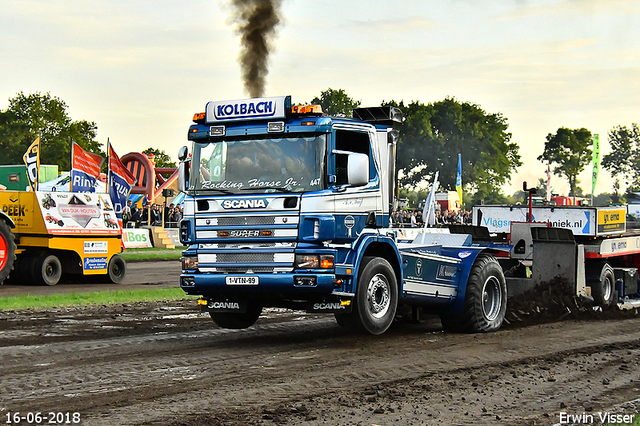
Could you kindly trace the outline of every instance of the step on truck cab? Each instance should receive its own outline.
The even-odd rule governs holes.
[[[506,306],[505,278],[489,249],[470,245],[470,237],[450,235],[447,245],[436,240],[446,237],[423,234],[419,240],[399,243],[395,232],[388,228],[394,199],[396,146],[402,113],[392,106],[354,109],[354,118],[324,116],[319,106],[292,105],[290,96],[207,103],[204,113],[197,113],[187,135],[193,145],[180,149],[179,188],[186,193],[179,239],[187,248],[183,253],[180,286],[189,294],[203,296],[199,303],[219,327],[245,328],[254,324],[265,306],[334,314],[339,325],[358,327],[372,334],[383,334],[394,320],[399,303],[440,313],[446,328],[475,331],[491,331],[501,326]]]

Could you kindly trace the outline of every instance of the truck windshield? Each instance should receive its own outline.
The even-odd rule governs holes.
[[[190,189],[198,193],[210,191],[235,194],[282,192],[299,192],[316,191],[325,188],[324,174],[326,153],[326,135],[289,135],[285,137],[261,137],[236,139],[194,144],[191,168]]]

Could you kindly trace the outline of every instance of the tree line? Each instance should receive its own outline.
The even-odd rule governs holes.
[[[96,140],[98,126],[95,122],[84,120],[73,120],[69,117],[67,104],[63,100],[48,93],[43,94],[37,93],[27,95],[21,92],[14,97],[9,99],[8,107],[4,110],[0,110],[0,150],[3,154],[0,160],[0,164],[9,164],[14,165],[23,164],[23,156],[27,149],[36,138],[40,136],[40,163],[58,165],[61,170],[70,170],[70,152],[72,140],[80,145],[85,151],[100,155],[106,159],[106,143],[102,143]],[[156,165],[160,167],[175,167],[176,165],[164,151],[149,147],[142,152],[149,154],[154,154]],[[107,166],[106,160],[103,164],[103,171]]]
[[[399,108],[404,116],[398,144],[397,165],[401,187],[414,192],[422,182],[431,180],[435,171],[439,171],[439,183],[444,190],[455,190],[458,154],[462,157],[462,183],[466,194],[465,203],[477,204],[480,200],[486,203],[505,202],[500,187],[507,182],[522,163],[518,144],[512,140],[507,118],[501,112],[489,113],[476,104],[451,98],[425,104],[418,101],[406,103],[402,100],[381,101],[381,105],[391,105]],[[92,121],[70,119],[65,101],[49,94],[36,93],[28,95],[21,92],[9,100],[8,108],[0,111],[0,148],[3,154],[0,164],[22,164],[22,157],[29,146],[37,136],[41,136],[41,164],[56,164],[63,170],[69,170],[71,139],[85,150],[105,157],[106,146],[96,140],[97,124]],[[543,151],[537,159],[549,165],[553,173],[569,181],[570,195],[582,195],[577,177],[592,160],[593,135],[587,128],[571,129],[562,127],[547,135]],[[640,130],[634,122],[630,128],[620,125],[609,131],[608,138],[613,152],[602,157],[601,165],[616,179],[622,178],[629,191],[640,190]],[[344,90],[329,88],[311,100],[310,104],[320,104],[327,115],[350,116],[352,109],[360,106],[361,102],[350,97]],[[175,162],[162,150],[148,148],[142,152],[155,155],[156,164],[160,167],[175,167]],[[543,178],[538,184],[543,187]]]

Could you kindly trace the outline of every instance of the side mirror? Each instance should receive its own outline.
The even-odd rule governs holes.
[[[358,153],[349,153],[347,161],[347,178],[349,186],[363,186],[369,183],[369,158],[366,154]]]
[[[178,156],[179,161],[183,161],[187,158],[188,154],[188,150],[187,146],[184,146],[179,149]]]
[[[186,192],[187,190],[189,179],[190,164],[191,160],[181,160],[178,167],[178,190],[181,192]]]

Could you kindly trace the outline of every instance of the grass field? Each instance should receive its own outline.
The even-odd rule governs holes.
[[[183,247],[178,247],[174,249],[163,249],[151,247],[152,248],[136,248],[127,249],[120,255],[127,261],[133,261],[160,260],[179,260],[184,249]]]
[[[76,293],[48,295],[37,295],[15,296],[0,298],[0,311],[6,311],[30,309],[41,309],[67,307],[76,306],[99,305],[128,303],[152,301],[177,300],[186,298],[185,292],[180,288],[170,288],[168,289],[136,290],[124,290]]]
[[[129,303],[147,301],[175,300],[187,297],[181,288],[175,288],[165,289],[117,291],[85,292],[64,294],[0,297],[0,311],[5,311],[31,309],[41,309],[77,306]],[[178,261],[184,248],[180,247],[175,249],[142,248],[138,249],[126,249],[121,256],[128,262],[144,261],[173,260]]]

